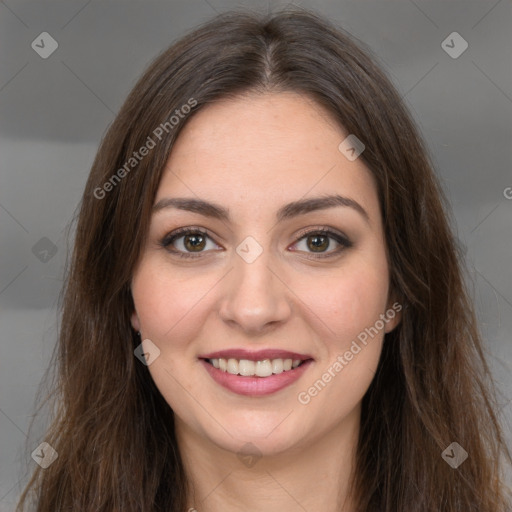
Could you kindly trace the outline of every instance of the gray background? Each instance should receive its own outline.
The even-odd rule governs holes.
[[[254,10],[276,10],[285,2],[239,2],[216,0],[164,1],[78,1],[46,2],[5,0],[0,2],[0,135],[1,143],[0,234],[0,320],[1,324],[0,391],[0,512],[11,511],[34,463],[29,454],[43,439],[44,419],[40,419],[29,433],[36,392],[56,340],[57,304],[67,255],[66,228],[80,199],[99,141],[138,76],[153,57],[190,28],[227,9],[244,6]],[[512,419],[512,343],[512,268],[512,199],[511,159],[512,133],[511,33],[512,5],[510,0],[475,1],[383,0],[334,1],[296,2],[327,16],[369,46],[406,101],[425,138],[453,209],[458,238],[466,251],[468,272],[485,342],[485,350],[499,385],[502,420],[510,440]],[[45,30],[58,42],[58,48],[47,60],[40,57],[30,45]],[[450,57],[440,45],[455,30],[470,46],[457,58]],[[58,252],[42,254],[40,248],[50,247],[43,237],[49,239]]]

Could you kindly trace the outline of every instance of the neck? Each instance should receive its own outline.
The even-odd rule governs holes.
[[[320,510],[324,512],[353,512],[355,508],[350,497],[350,479],[353,473],[359,431],[360,409],[357,408],[332,430],[315,439],[310,438],[279,454],[269,455],[244,463],[237,455],[218,446],[208,439],[197,434],[176,417],[176,431],[180,452],[191,491],[188,500],[187,510],[202,512],[224,512],[228,510],[249,510],[257,512]]]

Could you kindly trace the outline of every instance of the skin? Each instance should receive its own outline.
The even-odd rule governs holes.
[[[366,328],[372,326],[394,303],[390,293],[388,261],[376,186],[361,158],[350,162],[337,148],[347,135],[320,105],[299,94],[281,93],[250,94],[219,102],[199,110],[185,126],[170,156],[154,202],[170,197],[200,198],[229,208],[231,221],[224,221],[169,207],[153,214],[147,244],[131,281],[135,308],[131,325],[159,348],[160,354],[148,368],[152,378],[175,414],[178,443],[192,487],[189,504],[200,512],[233,510],[274,511],[316,510],[352,512],[354,508],[348,488],[360,426],[361,401],[376,372],[384,336],[400,322],[399,313],[307,404],[298,403],[298,394],[308,390]],[[284,389],[262,398],[238,395],[218,385],[205,370],[198,355],[234,347],[252,350],[276,348],[312,355],[314,362],[298,380]],[[287,202],[335,193],[356,200],[368,214],[368,220],[353,208],[340,206],[311,212],[277,223],[274,213]],[[210,234],[198,258],[181,258],[168,250],[194,252],[182,236],[166,249],[158,243],[171,232],[182,227],[202,228]],[[315,259],[314,245],[300,232],[306,228],[312,232],[324,226],[345,234],[354,245],[345,248],[332,239],[322,251],[333,256]],[[264,249],[260,256],[249,264],[237,254],[236,247],[249,235]],[[246,443],[252,443],[263,456],[249,468],[236,455]]]

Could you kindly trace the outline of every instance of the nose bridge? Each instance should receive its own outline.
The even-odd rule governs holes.
[[[271,251],[268,245],[264,247],[254,238],[248,235],[236,248],[236,252],[233,256],[234,267],[224,299],[220,314],[226,320],[234,321],[246,330],[261,330],[269,323],[281,321],[286,318],[290,311],[286,296],[285,287],[276,276]]]

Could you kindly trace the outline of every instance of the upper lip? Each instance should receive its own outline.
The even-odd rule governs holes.
[[[304,360],[313,359],[310,355],[276,349],[267,349],[255,351],[251,351],[244,349],[228,349],[214,352],[199,356],[200,359],[229,359],[231,358],[240,360],[242,359],[255,361],[259,361],[267,359],[288,359],[305,361]]]

